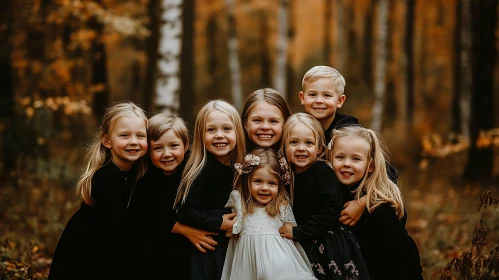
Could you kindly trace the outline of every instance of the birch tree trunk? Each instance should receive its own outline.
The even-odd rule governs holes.
[[[471,0],[461,0],[460,10],[461,26],[459,33],[460,48],[459,57],[459,88],[460,92],[459,99],[460,123],[460,129],[464,139],[468,142],[470,139],[471,105],[473,80],[472,79],[472,67],[471,63],[472,47],[472,26],[471,19],[472,15],[471,6]]]
[[[275,68],[274,79],[274,86],[277,91],[281,94],[284,99],[287,99],[286,77],[287,61],[288,39],[288,28],[289,4],[289,0],[279,0],[278,21],[278,26],[277,51]]]
[[[378,5],[378,27],[377,38],[375,48],[376,46],[374,81],[374,92],[375,96],[374,101],[372,123],[372,130],[380,132],[382,127],[384,97],[386,88],[385,80],[386,72],[386,64],[387,56],[386,51],[387,43],[388,7],[388,0],[380,0]]]
[[[161,5],[161,16],[159,36],[159,45],[158,49],[159,53],[158,66],[158,78],[156,82],[156,86],[155,107],[157,111],[178,114],[180,105],[180,63],[181,47],[182,25],[182,0],[162,0]]]
[[[228,50],[229,66],[231,85],[231,94],[233,106],[239,111],[242,110],[242,91],[241,82],[240,65],[238,55],[238,44],[237,35],[236,31],[234,10],[235,0],[226,0],[227,9],[228,29]]]

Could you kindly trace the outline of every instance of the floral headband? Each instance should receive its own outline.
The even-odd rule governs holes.
[[[258,166],[260,163],[260,157],[257,156],[253,154],[246,154],[245,158],[243,163],[236,163],[233,165],[235,169],[238,173],[239,175],[246,174],[250,173],[253,170],[254,166]],[[281,178],[283,182],[286,186],[290,184],[291,176],[289,171],[289,167],[284,157],[283,158],[280,152],[278,154],[280,167],[282,172],[282,174]]]

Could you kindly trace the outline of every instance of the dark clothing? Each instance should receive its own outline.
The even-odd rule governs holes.
[[[119,267],[125,262],[124,253],[127,247],[125,243],[125,223],[132,185],[136,176],[136,171],[121,171],[111,160],[104,165],[92,177],[92,197],[95,203],[91,206],[82,203],[80,208],[69,220],[60,238],[54,254],[48,278],[49,280],[68,279],[113,279],[120,278],[123,270],[109,269],[111,267]]]
[[[293,228],[293,238],[302,245],[311,263],[313,272],[318,279],[369,279],[368,271],[357,243],[352,233],[343,227],[338,220],[343,207],[342,192],[335,174],[331,167],[324,161],[320,160],[312,164],[307,170],[294,175],[294,189],[293,210],[298,226]]]
[[[177,220],[173,206],[184,165],[179,166],[174,174],[165,175],[162,170],[151,164],[143,178],[138,183],[130,205],[129,236],[131,268],[130,279],[159,279],[168,274],[168,279],[188,279],[188,254],[186,249],[191,242],[182,235],[171,232]]]
[[[352,231],[356,237],[362,251],[370,273],[373,280],[383,279],[392,280],[406,279],[408,280],[423,279],[418,249],[416,244],[405,228],[407,217],[407,213],[399,220],[393,207],[386,203],[376,208],[372,213],[365,211],[357,223],[352,227]],[[354,194],[350,193],[348,187],[343,186],[345,194],[349,199],[354,200]]]
[[[208,153],[206,163],[203,169],[190,187],[186,201],[179,208],[177,215],[178,221],[187,225],[212,232],[219,233],[214,238],[218,243],[214,251],[208,251],[204,253],[199,252],[195,246],[191,244],[189,248],[191,267],[190,271],[193,279],[215,279],[220,280],[229,239],[226,235],[225,231],[220,230],[223,221],[222,215],[231,213],[230,209],[225,207],[232,189],[234,177],[234,173],[229,165],[227,166],[218,161],[214,156]]]
[[[332,138],[332,133],[334,129],[336,129],[347,126],[353,126],[360,125],[357,118],[348,115],[336,113],[335,117],[333,121],[328,128],[324,131],[326,140],[326,145],[328,145]],[[388,162],[386,162],[387,173],[390,179],[396,184],[398,180],[398,172],[395,166]]]
[[[343,127],[345,126],[358,125],[359,123],[357,118],[349,115],[341,114],[340,114],[336,112],[335,119],[334,117],[333,121],[328,128],[324,131],[326,140],[326,145],[329,143],[332,137],[332,133],[333,129]]]

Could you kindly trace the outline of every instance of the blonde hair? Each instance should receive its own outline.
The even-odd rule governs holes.
[[[148,141],[158,141],[168,130],[172,129],[181,140],[186,148],[189,144],[189,137],[188,130],[186,126],[184,121],[179,117],[166,113],[159,113],[150,118],[148,122],[148,127],[147,131]]]
[[[230,160],[230,166],[237,162],[242,162],[245,155],[244,131],[240,117],[236,109],[229,103],[223,100],[212,100],[205,104],[199,112],[196,119],[193,135],[193,142],[191,148],[191,154],[186,164],[178,190],[174,205],[174,209],[179,203],[183,204],[194,181],[203,169],[206,163],[207,151],[204,142],[204,137],[206,130],[206,120],[211,112],[216,110],[224,113],[228,115],[233,125],[236,136],[236,145],[231,153]]]
[[[291,203],[283,182],[283,178],[284,174],[282,170],[277,152],[271,148],[259,148],[254,149],[250,154],[257,156],[260,158],[259,164],[252,169],[249,173],[242,173],[241,175],[237,175],[233,188],[240,191],[243,203],[243,213],[253,213],[255,206],[257,203],[251,194],[250,182],[253,174],[256,170],[263,168],[268,168],[272,174],[277,175],[278,179],[278,192],[276,197],[265,206],[266,212],[271,216],[275,216],[280,213],[281,206]]]
[[[367,158],[369,165],[372,164],[373,168],[373,172],[368,172],[368,168],[359,186],[355,191],[355,197],[358,199],[365,194],[367,199],[366,205],[370,213],[383,203],[389,203],[394,208],[399,219],[404,216],[404,204],[401,192],[397,185],[388,177],[386,165],[387,159],[387,150],[380,136],[373,130],[359,126],[348,126],[333,130],[330,150],[327,154],[327,159],[332,160],[332,151],[334,150],[335,142],[338,138],[349,136],[355,136],[365,140],[369,144],[369,148]]]
[[[286,122],[283,128],[283,133],[281,141],[280,151],[285,155],[286,155],[287,142],[290,134],[294,127],[300,124],[302,124],[312,130],[315,139],[315,143],[318,148],[320,152],[317,156],[318,161],[323,157],[326,151],[325,137],[324,132],[322,126],[318,120],[312,116],[306,113],[300,112],[301,113],[296,113],[290,116]],[[291,200],[294,196],[294,183],[291,179],[290,192]],[[294,178],[294,172],[291,172],[292,177]]]
[[[319,79],[323,78],[327,78],[331,79],[335,86],[335,90],[338,95],[344,95],[344,90],[346,85],[346,81],[339,71],[334,68],[328,66],[324,66],[315,66],[308,70],[305,74],[302,81],[302,90],[305,91],[305,84],[308,82],[314,82]]]
[[[284,118],[283,121],[284,122],[289,118],[291,114],[288,106],[284,98],[275,89],[269,88],[263,88],[255,91],[249,95],[245,102],[243,110],[241,115],[243,124],[247,122],[248,116],[256,105],[260,104],[264,102],[268,104],[276,106],[281,112]],[[248,138],[248,133],[244,130],[245,137],[248,148],[251,149],[255,146],[253,142]],[[278,147],[280,141],[275,144],[276,147]]]
[[[88,162],[85,171],[79,180],[76,186],[77,195],[82,199],[83,203],[90,205],[94,204],[92,197],[92,179],[96,171],[111,160],[111,152],[102,143],[102,138],[109,134],[115,123],[119,118],[133,116],[143,119],[145,123],[147,127],[147,118],[142,108],[129,101],[115,103],[113,106],[107,108],[103,117],[102,123],[97,132],[91,145],[88,149],[86,158]],[[138,165],[137,180],[144,175],[146,167],[142,156],[137,162]]]

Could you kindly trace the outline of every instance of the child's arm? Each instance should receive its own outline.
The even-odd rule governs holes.
[[[351,226],[355,225],[362,215],[366,208],[366,196],[364,195],[359,200],[353,199],[355,200],[347,201],[344,205],[344,207],[340,214],[340,216],[339,221],[345,225]]]
[[[171,231],[172,233],[181,234],[188,238],[191,243],[201,252],[206,253],[206,249],[211,250],[215,250],[214,246],[218,244],[210,235],[216,235],[216,233],[206,231],[194,228],[184,224],[176,222]]]

